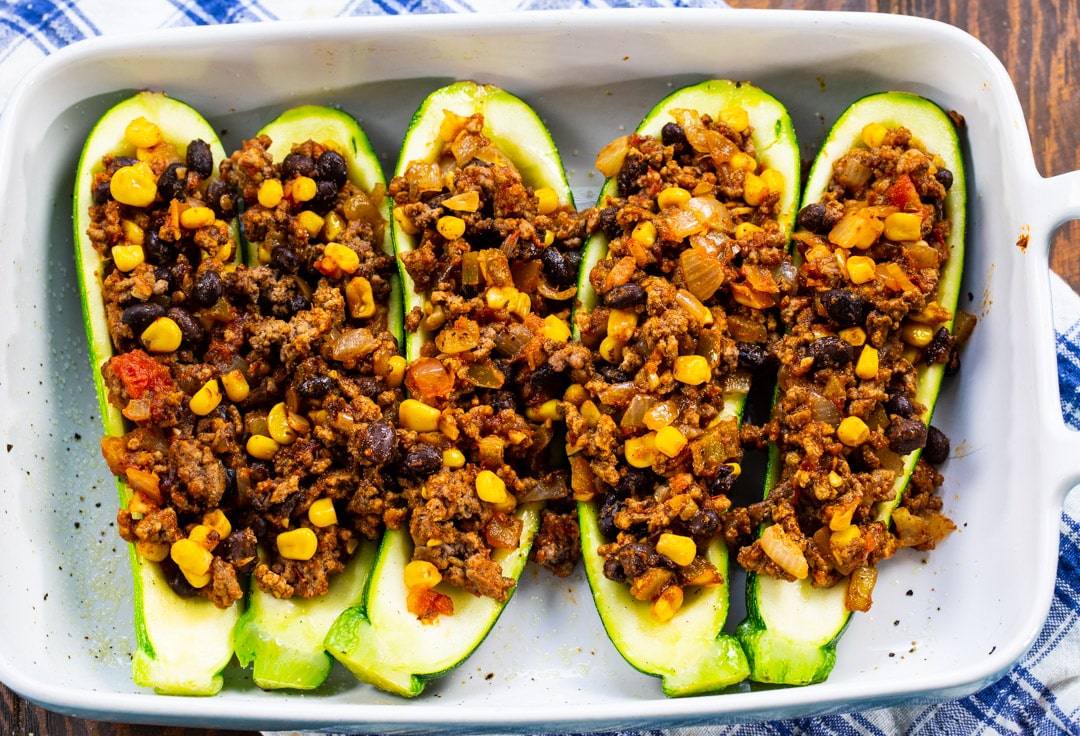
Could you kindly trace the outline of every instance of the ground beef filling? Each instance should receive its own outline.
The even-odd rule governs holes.
[[[399,257],[423,301],[406,315],[406,332],[424,334],[423,346],[407,367],[405,382],[410,398],[399,411],[398,441],[401,448],[401,488],[408,505],[406,524],[415,544],[413,560],[434,567],[434,577],[410,595],[409,609],[424,620],[453,611],[448,598],[431,590],[438,578],[472,593],[505,601],[516,583],[501,570],[500,556],[518,547],[523,523],[515,512],[532,501],[550,502],[535,559],[561,574],[568,574],[577,558],[576,524],[568,506],[559,514],[558,502],[569,497],[566,469],[552,469],[551,455],[561,414],[558,403],[565,389],[565,377],[552,367],[556,355],[566,350],[581,245],[588,230],[588,213],[579,214],[553,200],[553,191],[535,191],[524,183],[520,173],[483,133],[483,115],[462,118],[447,112],[444,148],[435,162],[413,162],[389,184],[396,219],[416,237],[416,246]]]
[[[242,597],[248,574],[264,590],[280,597],[323,595],[363,538],[377,538],[397,495],[393,473],[381,472],[395,454],[396,438],[388,419],[395,417],[404,365],[386,321],[394,259],[380,250],[385,224],[373,204],[382,192],[366,193],[344,180],[344,158],[320,144],[305,142],[279,163],[265,153],[270,141],[260,136],[221,164],[222,178],[206,184],[213,170],[208,150],[193,142],[184,161],[164,143],[143,155],[157,179],[157,196],[148,207],[123,204],[110,194],[112,175],[133,162],[108,156],[97,178],[89,234],[103,259],[105,307],[116,355],[101,370],[111,399],[134,425],[126,435],[103,439],[103,452],[113,473],[125,479],[132,498],[118,513],[120,533],[146,558],[160,562],[172,587],[183,596],[200,595],[224,608]],[[235,246],[223,221],[233,216],[242,200],[244,233],[259,248],[260,266],[232,266]],[[142,261],[131,267],[117,257],[116,245],[142,244]],[[175,347],[153,337],[163,324],[181,335]],[[193,220],[191,210],[210,212],[205,220]]]
[[[770,440],[777,444],[781,465],[779,482],[764,501],[748,510],[747,518],[766,527],[761,536],[738,550],[737,561],[748,570],[786,579],[807,578],[814,586],[829,586],[849,577],[847,604],[851,610],[867,610],[878,563],[903,547],[930,548],[954,528],[935,493],[943,478],[924,459],[944,460],[948,441],[920,418],[925,409],[916,399],[918,367],[932,363],[955,363],[956,343],[947,326],[954,316],[934,300],[941,271],[949,256],[945,198],[953,177],[941,160],[919,146],[904,127],[887,131],[878,145],[855,148],[834,164],[832,184],[822,200],[803,207],[795,240],[800,258],[797,292],[781,301],[780,309],[787,331],[777,345],[779,395],[772,420],[762,428],[750,428],[745,437],[751,441]],[[892,517],[894,531],[880,517],[881,510],[896,502],[896,482],[913,452],[928,446],[934,444],[915,467],[911,483]]]
[[[597,167],[617,181],[618,191],[600,206],[600,226],[609,240],[609,252],[588,274],[601,303],[578,316],[582,354],[564,360],[574,381],[565,403],[568,451],[574,471],[575,496],[598,503],[605,576],[628,585],[633,597],[652,602],[653,616],[665,621],[678,611],[686,587],[722,583],[723,575],[707,558],[708,547],[724,533],[723,520],[731,505],[728,495],[738,475],[741,452],[738,415],[724,408],[726,399],[747,393],[751,372],[764,368],[769,347],[780,338],[773,306],[792,289],[794,272],[786,257],[787,238],[776,218],[784,177],[759,165],[745,113],[734,109],[722,120],[680,109],[658,138],[636,134],[615,140],[600,155]],[[621,163],[605,171],[609,159]]]

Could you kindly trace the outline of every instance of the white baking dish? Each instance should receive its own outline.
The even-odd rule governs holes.
[[[989,51],[969,36],[945,25],[898,16],[766,11],[624,10],[466,16],[423,16],[197,28],[80,43],[47,58],[19,87],[3,116],[0,137],[0,328],[5,346],[0,362],[0,428],[7,451],[0,452],[0,586],[6,599],[0,637],[0,679],[25,697],[56,710],[97,718],[254,728],[355,727],[374,732],[457,726],[462,730],[585,729],[703,723],[811,714],[964,695],[997,678],[1030,646],[1047,614],[1055,574],[1059,519],[1064,495],[1079,478],[1080,439],[1063,425],[1059,410],[1047,266],[1050,235],[1060,220],[1080,216],[1080,173],[1043,180],[1035,169],[1023,114],[1008,76]],[[262,693],[243,672],[230,668],[223,693],[203,700],[156,696],[131,685],[128,656],[133,647],[127,558],[113,524],[117,496],[97,444],[100,436],[72,261],[70,194],[77,157],[90,125],[111,103],[139,88],[161,89],[196,106],[221,129],[230,150],[285,107],[307,102],[337,103],[360,118],[390,170],[410,115],[428,92],[452,79],[473,78],[501,85],[531,101],[553,129],[581,206],[591,204],[601,182],[592,165],[596,152],[612,138],[634,127],[652,104],[677,85],[712,77],[752,80],[788,104],[808,159],[839,110],[864,93],[894,88],[923,94],[965,116],[970,167],[970,242],[963,305],[982,319],[964,354],[963,375],[947,389],[935,419],[954,441],[942,494],[959,530],[931,554],[902,554],[882,567],[872,612],[856,616],[839,647],[838,665],[826,683],[806,688],[752,690],[679,700],[664,699],[657,682],[628,667],[605,638],[581,575],[564,582],[530,570],[491,637],[460,669],[408,703],[356,683],[342,670],[317,694]],[[742,615],[737,583],[731,623]]]

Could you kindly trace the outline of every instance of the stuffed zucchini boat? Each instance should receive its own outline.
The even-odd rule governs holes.
[[[761,534],[738,552],[738,561],[748,570],[747,617],[737,629],[755,681],[799,685],[825,680],[835,663],[836,645],[854,610],[868,610],[878,562],[904,547],[931,548],[953,528],[935,491],[943,480],[933,465],[948,456],[948,440],[930,423],[944,372],[957,366],[957,336],[972,326],[966,315],[956,330],[965,233],[965,169],[955,121],[934,103],[909,93],[893,92],[866,97],[853,104],[833,126],[810,171],[796,233],[799,290],[783,308],[787,332],[777,351],[780,366],[770,437],[772,443],[765,501],[756,508]]]
[[[297,438],[277,437],[285,443],[308,442],[301,456],[279,461],[281,472],[296,471],[297,462],[311,457],[312,472],[335,478],[331,485],[307,476],[302,483],[306,497],[275,537],[267,534],[262,563],[255,571],[248,607],[236,627],[236,653],[241,666],[253,666],[253,680],[261,689],[315,689],[325,680],[334,662],[322,642],[340,612],[358,603],[377,548],[378,522],[353,513],[361,510],[352,488],[375,487],[378,472],[390,458],[385,446],[393,439],[391,424],[398,402],[393,390],[401,384],[404,359],[390,351],[401,334],[401,296],[392,255],[385,178],[369,140],[355,119],[340,109],[307,105],[288,110],[266,126],[225,167],[227,178],[236,185],[248,267],[269,272],[274,290],[291,284],[314,304],[291,315],[290,326],[332,314],[333,329],[311,333],[328,350],[331,360],[288,361],[274,372],[291,381],[286,366],[293,366],[297,376],[283,393],[285,416]],[[273,559],[275,540],[297,529],[297,513],[306,513],[308,525],[323,535],[338,527],[350,528],[342,569],[328,580],[326,592],[284,597],[277,581],[288,562]],[[362,384],[366,398],[349,397]]]
[[[172,442],[174,424],[190,422],[176,378],[198,362],[197,327],[192,308],[196,280],[213,281],[237,259],[235,230],[220,207],[221,182],[214,177],[215,163],[226,156],[212,126],[193,108],[161,93],[141,92],[109,109],[88,135],[78,166],[74,195],[74,240],[91,365],[105,433],[102,448],[119,486],[121,534],[129,541],[134,584],[134,621],[137,645],[131,667],[135,683],[165,694],[211,695],[222,687],[221,671],[233,656],[233,628],[242,608],[242,591],[236,583],[236,565],[227,552],[212,554],[177,531],[176,513],[164,505],[178,478],[159,474],[156,459],[189,446],[186,440]],[[196,537],[220,539],[222,549],[235,547],[226,519],[194,501],[181,514],[180,523],[199,528]],[[199,560],[183,572],[170,559],[170,543],[183,537],[179,552],[188,549]],[[207,494],[221,489],[225,470],[211,461],[203,470]],[[190,277],[173,279],[180,269]]]
[[[786,254],[797,205],[801,161],[790,117],[776,98],[748,84],[710,80],[675,92],[655,106],[633,135],[618,138],[599,153],[597,167],[608,177],[598,204],[601,228],[589,241],[580,278],[581,306],[575,321],[576,337],[588,351],[566,404],[567,443],[579,513],[584,564],[596,606],[609,637],[631,666],[662,679],[662,690],[671,697],[717,691],[744,680],[748,673],[746,658],[735,638],[723,632],[728,610],[728,552],[723,521],[741,464],[740,424],[752,374],[763,367],[762,357],[778,326],[772,309],[793,285]]]
[[[546,564],[560,569],[556,540],[562,519],[540,509],[544,502],[569,496],[566,473],[551,464],[562,384],[555,366],[570,337],[569,312],[576,291],[577,255],[585,233],[584,219],[575,212],[556,146],[535,112],[522,100],[494,86],[461,81],[432,93],[418,109],[407,132],[392,182],[394,242],[404,286],[408,398],[398,412],[398,445],[402,460],[398,483],[405,502],[400,519],[385,534],[361,603],[342,614],[327,636],[326,647],[361,680],[402,696],[418,696],[427,682],[457,667],[483,640],[510,600],[538,533],[545,538]]]

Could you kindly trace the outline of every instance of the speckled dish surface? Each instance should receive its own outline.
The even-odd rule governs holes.
[[[1064,219],[1080,216],[1080,173],[1045,179],[1036,172],[1021,108],[1005,70],[983,45],[952,27],[897,15],[684,9],[561,12],[480,16],[413,16],[184,29],[78,43],[48,58],[22,82],[0,120],[0,328],[4,346],[0,361],[0,479],[0,587],[4,592],[4,626],[0,628],[0,679],[25,697],[53,709],[93,718],[267,729],[352,727],[369,731],[586,729],[691,724],[805,715],[965,695],[999,676],[1030,646],[1046,616],[1053,591],[1062,498],[1080,475],[1080,438],[1066,429],[1059,414],[1047,261],[1051,232]],[[136,688],[130,680],[131,610],[127,555],[113,528],[117,493],[98,449],[100,433],[76,286],[70,216],[72,179],[82,143],[93,122],[111,104],[140,88],[161,89],[195,106],[219,128],[229,151],[286,107],[311,102],[336,104],[358,116],[390,171],[409,118],[428,91],[463,77],[498,84],[530,101],[546,121],[562,151],[579,206],[591,205],[603,181],[593,168],[594,155],[609,139],[633,129],[652,105],[674,87],[708,78],[747,79],[771,92],[790,108],[807,160],[841,109],[864,94],[893,88],[920,93],[965,116],[969,166],[969,253],[961,306],[981,317],[960,378],[944,392],[935,420],[954,440],[942,495],[960,530],[931,554],[904,553],[882,566],[872,611],[856,617],[839,646],[838,664],[827,682],[806,688],[752,689],[678,700],[664,699],[657,681],[631,670],[606,639],[581,574],[562,582],[531,568],[488,641],[458,670],[408,702],[361,685],[338,667],[322,690],[304,696],[261,692],[239,668],[227,669],[225,690],[210,699],[163,697]],[[741,580],[736,576],[730,626],[741,618]]]

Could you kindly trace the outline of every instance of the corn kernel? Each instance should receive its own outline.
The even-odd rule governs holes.
[[[220,538],[212,527],[204,524],[197,524],[191,528],[188,534],[188,539],[211,551],[215,548]]]
[[[842,248],[856,248],[864,250],[872,246],[883,232],[884,228],[884,222],[878,218],[866,216],[857,212],[845,215],[831,230],[828,235],[829,242]]]
[[[869,148],[876,148],[881,146],[889,130],[881,123],[872,122],[863,127],[860,137],[863,143]]]
[[[347,246],[332,241],[325,246],[322,257],[320,271],[324,268],[331,272],[336,268],[347,274],[352,274],[358,269],[360,264],[358,254]]]
[[[862,350],[856,363],[855,374],[860,378],[867,380],[872,380],[877,377],[879,364],[879,357],[877,349],[869,345],[864,345]]]
[[[930,326],[911,322],[905,322],[900,329],[900,336],[903,341],[909,345],[918,348],[925,348],[932,342],[935,332],[934,328]]]
[[[590,400],[584,400],[580,407],[580,413],[582,417],[587,423],[590,428],[595,428],[602,415],[596,404]]]
[[[684,595],[682,587],[678,585],[668,585],[650,605],[650,617],[660,623],[665,623],[671,620],[680,609],[684,600]]]
[[[732,477],[737,478],[741,475],[741,464],[736,462],[730,462],[725,465],[730,468],[730,473]]]
[[[241,369],[235,369],[222,376],[222,382],[226,394],[231,401],[236,402],[244,401],[248,396],[250,392],[250,388],[247,380]]]
[[[317,184],[314,179],[306,176],[299,176],[289,182],[289,197],[295,202],[300,203],[312,200],[317,195]]]
[[[345,288],[346,303],[351,317],[358,319],[368,319],[376,314],[376,305],[371,284],[367,277],[357,276],[350,279]]]
[[[626,344],[609,336],[601,341],[598,351],[602,358],[608,362],[614,364],[620,363],[622,358],[622,351]]]
[[[534,192],[537,202],[537,212],[541,215],[548,215],[555,211],[559,203],[558,195],[552,187],[542,187]]]
[[[298,220],[312,238],[316,237],[322,229],[324,224],[324,218],[314,212],[309,210],[304,210],[297,215]]]
[[[436,224],[437,231],[447,240],[455,240],[462,237],[465,231],[466,227],[464,220],[458,217],[450,215],[440,217]]]
[[[452,447],[442,451],[442,461],[444,466],[453,469],[464,467],[466,463],[466,457],[459,449]]]
[[[419,432],[429,432],[436,431],[441,413],[439,409],[427,405],[415,399],[405,399],[399,407],[399,421],[403,427]]]
[[[318,546],[318,537],[312,529],[305,527],[301,527],[279,534],[276,540],[276,546],[279,553],[283,558],[300,561],[310,560],[314,556]]]
[[[876,265],[872,258],[865,256],[850,256],[846,262],[846,266],[849,278],[854,284],[862,284],[876,279]]]
[[[135,543],[135,551],[142,557],[153,562],[160,562],[170,555],[170,545],[165,542],[152,542],[145,540],[140,540]]]
[[[894,241],[906,241],[911,242],[918,241],[921,237],[922,217],[921,213],[895,212],[886,217],[884,221],[884,236],[888,239]]]
[[[838,335],[846,342],[854,347],[860,347],[866,343],[867,336],[865,330],[860,327],[854,326],[839,331]]]
[[[403,576],[406,588],[411,589],[419,587],[426,589],[434,588],[442,579],[441,574],[434,564],[425,560],[412,560],[405,567]]]
[[[149,352],[161,354],[172,352],[179,348],[183,339],[182,332],[176,322],[170,318],[164,316],[156,319],[141,333],[140,340]]]
[[[271,438],[280,445],[285,445],[290,444],[296,440],[297,434],[288,422],[288,410],[283,402],[277,402],[269,411],[267,415],[267,427]]]
[[[193,395],[189,402],[189,407],[192,412],[199,416],[206,416],[218,407],[222,399],[221,391],[217,379],[210,379]]]
[[[563,395],[563,400],[575,406],[580,408],[588,398],[588,391],[581,384],[575,383],[568,386]]]
[[[150,148],[160,143],[163,139],[159,126],[140,115],[127,124],[124,135],[126,141],[137,148]]]
[[[184,209],[180,215],[180,224],[182,228],[189,230],[194,230],[212,225],[216,219],[215,213],[211,208],[202,206],[197,206]]]
[[[209,571],[213,556],[211,552],[203,546],[188,538],[182,538],[172,543],[170,550],[170,557],[182,570],[197,575],[204,575]]]
[[[638,317],[637,313],[629,310],[613,309],[609,313],[607,323],[607,336],[613,339],[623,343],[629,342],[632,338],[638,322]]]
[[[280,446],[275,440],[268,436],[255,434],[249,437],[246,443],[246,451],[253,457],[264,460],[272,460]]]
[[[624,444],[624,456],[630,465],[637,468],[647,468],[652,466],[658,458],[656,443],[656,433],[650,432],[643,436],[627,439]]]
[[[260,185],[257,194],[257,200],[260,205],[268,209],[272,209],[277,207],[284,197],[283,187],[280,181],[276,179],[265,179]]]
[[[333,242],[341,235],[345,228],[346,224],[343,218],[335,211],[328,212],[324,219],[324,229],[323,234],[328,242]]]
[[[421,231],[408,216],[405,212],[402,207],[398,206],[393,209],[393,217],[395,222],[402,232],[408,235],[416,235]]]
[[[549,314],[544,319],[544,325],[540,333],[547,339],[557,342],[564,343],[568,341],[572,334],[569,325],[561,318],[553,314]]]
[[[763,228],[752,223],[748,222],[742,222],[736,225],[735,232],[736,239],[744,239],[756,233],[764,232]]]
[[[691,198],[691,193],[682,187],[670,186],[661,191],[657,197],[657,204],[660,209],[665,209],[669,207],[683,207],[688,203]]]
[[[674,362],[672,374],[676,381],[690,385],[699,385],[710,380],[711,372],[708,362],[703,356],[693,355],[677,356]]]
[[[498,476],[490,470],[481,470],[476,477],[475,483],[478,496],[482,500],[496,505],[506,503],[509,495],[504,481]]]
[[[221,509],[215,509],[203,515],[202,524],[207,526],[217,531],[220,539],[224,539],[231,533],[232,529],[231,523],[225,514]]]
[[[848,416],[841,421],[837,429],[837,435],[841,442],[846,445],[852,447],[856,447],[862,444],[869,438],[870,430],[863,420],[855,416]]]
[[[641,245],[646,247],[650,247],[655,243],[657,236],[657,231],[655,225],[650,221],[646,220],[637,223],[634,228],[631,234],[632,239]]]
[[[136,207],[147,207],[154,202],[157,194],[157,182],[152,170],[144,163],[119,168],[113,175],[110,181],[110,193],[115,200],[123,204]]]
[[[680,567],[688,565],[696,558],[697,550],[695,542],[691,537],[665,532],[660,535],[656,544],[657,552],[667,557]]]
[[[142,246],[145,242],[145,233],[142,227],[133,221],[129,220],[122,220],[121,225],[123,236],[123,240],[126,244]]]
[[[316,527],[322,528],[336,524],[338,519],[332,499],[326,497],[315,500],[308,509],[308,520]]]
[[[533,406],[526,409],[526,416],[529,420],[537,422],[552,421],[557,421],[562,419],[564,415],[561,405],[558,399],[551,399],[538,406]]]
[[[406,370],[407,362],[405,358],[395,354],[388,359],[388,371],[385,379],[389,387],[396,388],[402,385]]]
[[[145,262],[145,254],[143,245],[131,244],[113,246],[111,250],[111,255],[116,268],[122,272],[130,272],[140,265]]]
[[[751,172],[746,172],[744,179],[744,187],[743,198],[748,205],[755,207],[761,204],[770,192],[764,179],[760,176]]]
[[[829,520],[829,527],[833,532],[843,531],[851,527],[851,520],[858,504],[854,503],[849,503],[840,511],[832,515]]]
[[[524,320],[531,312],[532,308],[531,297],[527,293],[518,291],[510,301],[507,308],[510,313]]]
[[[676,427],[669,425],[657,430],[655,436],[655,444],[657,449],[664,454],[671,458],[677,457],[687,445],[687,439]]]
[[[501,309],[508,308],[513,300],[515,300],[518,293],[517,289],[511,286],[492,286],[487,289],[485,293],[485,301],[488,307],[492,309]]]
[[[746,109],[739,106],[733,106],[720,110],[717,116],[717,120],[731,128],[734,132],[741,133],[745,131],[749,126],[749,117]]]
[[[196,589],[200,589],[208,585],[212,577],[209,572],[202,574],[196,574],[188,571],[181,568],[181,572],[189,584]]]
[[[747,172],[754,172],[757,168],[757,162],[752,156],[740,151],[732,155],[728,162],[729,166],[735,170],[741,170]]]
[[[861,533],[858,527],[853,525],[849,525],[839,530],[833,531],[830,535],[829,542],[830,546],[839,548],[846,547],[860,537]]]
[[[768,168],[761,172],[760,177],[766,186],[769,192],[776,193],[782,192],[785,184],[783,175],[777,169]]]

